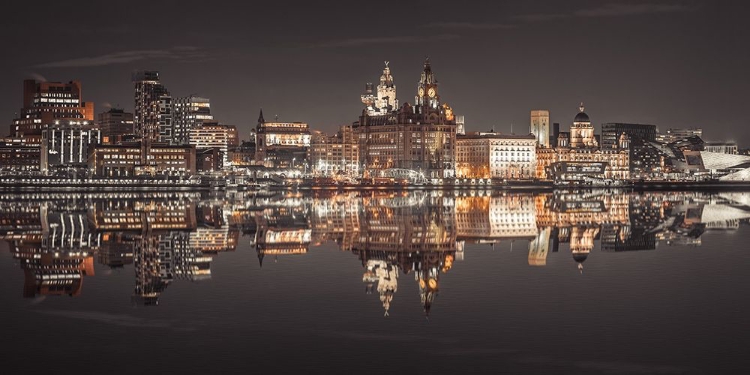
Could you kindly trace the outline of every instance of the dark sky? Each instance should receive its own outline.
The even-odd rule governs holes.
[[[128,1],[114,7],[107,2],[28,2],[3,9],[2,42],[6,52],[0,62],[3,87],[0,93],[0,112],[8,125],[21,105],[22,79],[41,76],[50,81],[82,80],[85,100],[95,102],[97,114],[111,104],[133,110],[132,70],[140,69],[160,70],[163,82],[175,97],[196,94],[211,98],[214,116],[223,123],[237,125],[244,139],[256,121],[259,107],[263,107],[267,120],[277,113],[280,121],[303,121],[327,133],[357,119],[362,107],[359,98],[366,82],[377,82],[384,60],[390,60],[400,101],[413,101],[424,57],[429,56],[441,87],[441,98],[466,118],[467,131],[494,128],[508,133],[513,123],[515,133],[528,131],[530,109],[550,109],[553,122],[568,128],[582,100],[594,124],[619,121],[657,124],[662,131],[670,127],[703,127],[706,140],[734,140],[750,148],[750,120],[746,111],[750,93],[750,42],[749,5],[742,1],[485,1],[377,1],[307,2],[299,7],[283,1],[235,4],[221,1]]]

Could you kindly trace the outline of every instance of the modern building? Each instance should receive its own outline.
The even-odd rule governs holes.
[[[316,175],[323,176],[330,176],[342,174],[350,177],[358,176],[360,171],[359,156],[359,142],[355,135],[351,125],[343,125],[336,134],[332,136],[328,136],[320,132],[313,132],[310,145],[308,159],[310,163],[311,172]]]
[[[655,142],[656,140],[657,130],[656,125],[625,123],[603,123],[602,128],[601,145],[602,149],[615,149],[618,147],[621,134],[627,134],[631,141],[638,139],[648,142]]]
[[[222,168],[230,166],[229,150],[238,147],[238,135],[236,126],[226,125],[221,125],[214,121],[198,124],[189,130],[189,136],[188,143],[196,148],[196,150],[203,150],[217,148],[221,154],[220,160],[220,164]]]
[[[530,118],[530,133],[535,135],[539,147],[550,148],[550,115],[548,110],[532,110]]]
[[[81,84],[78,80],[66,83],[54,82],[41,82],[34,80],[24,80],[23,99],[23,106],[20,111],[20,116],[13,120],[10,131],[11,135],[18,138],[24,138],[26,143],[40,143],[42,131],[49,126],[57,123],[75,121],[85,121],[93,123],[94,119],[94,102],[83,102]]]
[[[42,131],[42,139],[40,153],[40,172],[47,173],[55,168],[85,168],[88,163],[88,154],[91,149],[102,143],[102,138],[100,130],[91,123],[74,121],[71,121],[63,123],[55,124],[49,126]]]
[[[301,169],[306,165],[306,159],[310,145],[311,135],[308,124],[299,122],[266,122],[261,109],[256,130],[257,137],[256,150],[256,161],[267,167]]]
[[[715,153],[734,154],[739,154],[738,150],[738,146],[736,142],[704,142],[704,151],[709,152]]]
[[[656,138],[657,142],[665,144],[692,137],[696,137],[703,138],[703,128],[670,128],[664,133],[657,134]]]
[[[397,110],[384,114],[371,115],[366,105],[359,120],[353,124],[353,130],[357,134],[360,144],[360,161],[365,169],[365,175],[370,176],[387,169],[396,169],[409,170],[424,176],[433,183],[442,183],[444,179],[455,177],[455,146],[457,127],[456,119],[451,107],[441,102],[438,90],[438,84],[428,59],[424,66],[418,86],[414,106],[405,103]]]
[[[538,139],[535,134],[521,135],[508,135],[492,132],[471,132],[463,136],[458,136],[456,140],[456,178],[484,179],[491,178],[516,179],[533,179],[536,175],[536,150]]]
[[[191,95],[186,97],[174,98],[172,104],[172,114],[173,134],[172,143],[177,144],[188,144],[191,130],[204,123],[213,121],[213,117],[210,110],[210,99]]]
[[[140,142],[124,143],[116,145],[100,145],[93,148],[89,154],[88,161],[88,168],[95,176],[118,177],[128,177],[136,175],[165,175],[190,176],[196,172],[196,151],[194,146],[182,146],[147,142]]]
[[[158,71],[139,71],[134,73],[132,78],[135,92],[134,99],[134,123],[135,133],[139,138],[152,141],[172,141],[166,137],[171,137],[171,98],[167,89],[161,84]]]
[[[134,117],[132,113],[126,112],[122,109],[111,108],[109,111],[98,114],[98,118],[97,125],[101,131],[104,143],[113,143],[124,136],[134,134]]]
[[[0,170],[19,172],[24,171],[39,171],[41,162],[40,145],[27,145],[20,139],[8,138],[0,142]]]

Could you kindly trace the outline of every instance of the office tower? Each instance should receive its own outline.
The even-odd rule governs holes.
[[[174,98],[172,103],[173,143],[178,144],[187,144],[189,141],[190,131],[205,122],[210,122],[214,120],[210,110],[210,99],[191,95],[186,97]]]
[[[111,108],[109,111],[98,114],[98,126],[102,133],[102,137],[107,138],[108,142],[113,142],[118,138],[122,138],[122,136],[134,134],[134,121],[133,113],[126,112],[122,109]]]
[[[40,143],[42,131],[50,125],[62,122],[76,121],[93,122],[94,118],[94,102],[82,102],[82,90],[80,81],[71,81],[67,83],[53,82],[41,82],[34,80],[24,80],[23,99],[23,106],[20,111],[19,117],[13,120],[10,131],[10,135],[25,139],[27,143]]]
[[[158,71],[139,71],[133,74],[133,80],[135,92],[134,115],[134,125],[136,136],[144,140],[153,141],[172,141],[164,138],[171,136],[171,98],[167,89],[160,83]]]
[[[236,126],[225,125],[221,125],[215,122],[210,123],[204,123],[196,126],[189,131],[189,144],[195,147],[199,151],[213,148],[218,149],[221,154],[220,161],[221,167],[228,167],[230,162],[229,155],[229,150],[238,147],[238,138]]]

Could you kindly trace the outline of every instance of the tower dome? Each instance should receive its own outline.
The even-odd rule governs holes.
[[[584,112],[584,105],[582,101],[579,107],[579,113],[575,116],[574,121],[575,122],[585,122],[590,123],[590,119],[588,115]]]

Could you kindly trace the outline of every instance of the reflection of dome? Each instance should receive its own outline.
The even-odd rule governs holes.
[[[587,252],[585,253],[573,253],[573,258],[576,262],[581,263],[583,263],[587,258],[588,254]]]

